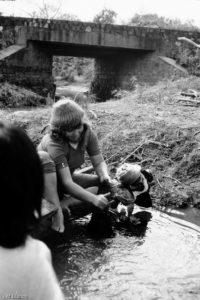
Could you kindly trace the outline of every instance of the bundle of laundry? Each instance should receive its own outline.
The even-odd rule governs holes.
[[[149,192],[150,188],[150,184],[153,180],[153,176],[149,170],[142,170],[141,166],[137,164],[124,163],[117,168],[116,174],[111,186],[111,197],[116,201],[112,202],[110,210],[117,213],[118,216],[121,221],[129,219],[130,221],[138,223],[137,221],[132,215],[134,208],[134,204],[147,208],[152,206],[152,201]]]
[[[113,231],[113,227],[118,223],[122,224],[140,225],[142,220],[136,215],[133,214],[134,206],[136,204],[141,207],[146,207],[144,208],[152,207],[152,202],[151,197],[149,191],[153,180],[153,176],[149,170],[144,170],[137,164],[133,164],[125,163],[117,168],[116,173],[112,181],[109,186],[110,193],[109,200],[109,207],[104,211],[98,210],[98,209],[93,212],[88,228],[89,232],[96,236],[108,236],[112,235]]]

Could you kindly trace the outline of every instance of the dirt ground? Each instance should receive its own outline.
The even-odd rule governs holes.
[[[173,205],[180,207],[191,205],[197,206],[200,198],[200,186],[199,182],[200,176],[200,150],[199,146],[200,138],[200,126],[199,122],[200,114],[200,107],[183,106],[177,103],[172,104],[143,103],[139,103],[130,99],[124,99],[119,101],[111,101],[105,104],[93,105],[93,109],[98,116],[97,120],[93,121],[94,126],[97,130],[101,143],[105,157],[112,171],[115,171],[112,166],[116,166],[121,162],[125,162],[139,163],[143,168],[152,170],[154,177],[154,185],[151,190],[153,195],[155,206],[165,205],[163,206]]]
[[[145,169],[150,169],[154,177],[154,182],[151,188],[151,193],[155,207],[166,206],[174,206],[178,207],[193,206],[198,207],[200,202],[200,107],[198,103],[182,101],[177,101],[180,91],[193,88],[200,92],[200,79],[195,77],[172,82],[158,84],[156,87],[141,89],[125,95],[121,100],[110,100],[106,102],[89,104],[87,113],[89,121],[98,134],[104,157],[113,175],[115,168],[121,163],[125,162],[138,163]],[[17,124],[25,129],[36,145],[44,133],[41,132],[43,127],[48,123],[51,106],[38,107],[38,108],[14,110],[0,110],[0,118],[8,120]],[[96,118],[89,111],[90,109],[96,114]]]

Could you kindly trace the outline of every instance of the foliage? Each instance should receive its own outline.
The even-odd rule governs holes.
[[[90,88],[90,92],[93,94],[98,95],[98,98],[96,98],[96,102],[103,102],[107,100],[108,99],[112,98],[113,94],[113,90],[114,92],[117,88],[117,84],[114,79],[112,81],[111,79],[109,80],[100,78],[99,79],[97,75],[96,77],[91,83]]]
[[[38,10],[37,11],[33,11],[30,15],[32,18],[36,18],[53,19],[58,19],[74,21],[78,21],[78,17],[77,16],[66,13],[61,12],[61,3],[58,3],[58,5],[54,5],[46,4],[43,0],[43,4],[42,6],[38,6]]]
[[[85,64],[83,68],[82,66],[82,74],[85,80],[87,81],[91,81],[94,76],[94,59],[84,59]]]
[[[93,22],[99,24],[114,24],[115,22],[115,18],[117,17],[117,13],[113,10],[111,10],[109,9],[105,8],[94,17]]]
[[[76,75],[77,76],[82,75],[82,73],[84,73],[83,67],[84,69],[85,63],[83,62],[84,58],[66,57],[58,56],[54,56],[53,59],[53,70],[52,72],[54,77],[60,76],[65,80],[69,82],[73,82]],[[55,19],[58,19],[74,21],[78,21],[78,17],[67,13],[63,13],[61,9],[61,3],[58,3],[58,5],[54,5],[46,4],[44,1],[42,6],[38,6],[38,10],[33,12],[29,15],[33,18]]]
[[[31,106],[37,106],[43,104],[47,103],[46,102],[45,98],[42,97],[30,91],[23,88],[20,88],[14,85],[4,82],[6,83],[1,83],[0,94],[0,108],[6,108],[4,107],[15,108]]]
[[[134,91],[121,100],[110,101],[103,104],[99,103],[89,104],[89,109],[93,109],[97,115],[97,118],[90,120],[98,135],[105,159],[109,166],[110,172],[115,171],[115,167],[121,163],[125,158],[127,162],[140,164],[143,168],[151,170],[154,176],[154,186],[151,187],[151,191],[154,207],[160,207],[160,205],[175,205],[181,207],[192,204],[193,205],[198,205],[200,194],[199,182],[200,178],[200,165],[198,111],[195,107],[186,107],[175,100],[175,96],[182,90],[191,88],[200,91],[200,83],[198,77],[190,77],[173,81],[164,81],[159,83],[153,87],[147,87],[143,89],[143,93],[139,90]],[[41,129],[49,122],[50,111],[50,107],[46,107],[17,111],[5,109],[0,111],[0,118],[14,122],[25,129],[36,145],[42,137]]]
[[[198,76],[200,76],[200,50],[195,48],[194,47],[194,46],[189,45],[189,47],[184,45],[184,47],[178,47],[178,52],[176,60],[177,63],[188,70],[189,73]]]
[[[93,75],[94,66],[93,59],[86,58],[80,57],[82,58],[76,57],[72,57],[70,56],[66,57],[58,56],[54,56],[53,59],[53,76],[55,77],[60,76],[65,80],[69,82],[73,82],[74,81],[76,76],[83,76],[86,80],[90,81],[92,79]]]
[[[156,14],[145,14],[141,15],[139,14],[135,14],[128,23],[128,25],[135,26],[144,26],[160,28],[170,29],[198,31],[200,30],[199,27],[195,26],[193,20],[189,20],[184,22],[176,18],[177,19],[172,19],[161,16],[159,16]]]
[[[157,14],[146,14],[142,15],[138,14],[135,14],[131,19],[128,24],[128,25],[135,26],[145,26],[157,28],[172,29],[177,30],[196,31],[200,31],[200,28],[194,25],[194,21],[190,20],[184,22],[178,19],[172,19],[166,18],[162,16],[158,16]],[[198,49],[193,48],[195,47],[190,45],[188,46],[181,47],[181,43],[177,43],[178,48],[178,52],[176,56],[176,62],[183,67],[187,69],[190,74],[196,75],[200,75],[200,60],[199,62],[200,56],[198,50]]]
[[[198,77],[194,76],[192,76],[185,78],[181,78],[177,80],[173,81],[169,80],[164,80],[157,83],[156,85],[148,87],[144,86],[138,86],[135,96],[140,103],[155,103],[173,105],[176,103],[176,98],[178,94],[182,91],[186,91],[189,89],[195,90],[200,93],[200,82]]]

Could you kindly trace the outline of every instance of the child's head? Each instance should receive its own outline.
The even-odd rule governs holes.
[[[51,117],[50,121],[51,129],[52,134],[56,133],[61,138],[65,137],[65,133],[67,132],[71,132],[75,129],[79,127],[80,127],[83,122],[84,116],[84,111],[77,103],[72,100],[68,99],[62,99],[55,103],[52,109]]]
[[[85,116],[84,111],[77,103],[67,98],[65,99],[59,100],[59,101],[55,103],[52,109],[50,121],[51,132],[51,136],[56,139],[70,139],[71,135],[72,137],[72,143],[73,141],[73,135],[74,135],[73,131],[76,130],[80,132],[75,132],[75,136],[79,135],[79,137],[83,130],[83,121]]]
[[[0,122],[0,194],[1,207],[0,212],[0,245],[9,248],[17,247],[24,244],[25,241],[30,228],[37,220],[36,215],[40,216],[41,205],[41,201],[43,190],[43,172],[39,157],[33,144],[27,135],[21,129]]]
[[[141,166],[140,166],[137,164],[124,163],[119,167],[117,169],[116,176],[117,178],[122,184],[127,185],[131,185],[133,184],[140,178],[141,174]]]

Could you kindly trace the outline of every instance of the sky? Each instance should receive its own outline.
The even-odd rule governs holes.
[[[99,13],[103,8],[112,9],[118,14],[117,19],[118,23],[129,21],[131,17],[133,17],[135,13],[142,14],[151,13],[155,13],[161,16],[172,18],[177,18],[183,21],[190,20],[194,20],[196,25],[200,26],[200,0],[0,0],[0,12],[7,16],[9,15],[29,17],[33,11],[38,11],[38,8],[43,6],[43,3],[56,7],[60,6],[60,12],[77,16],[82,21],[92,21],[95,15]]]

